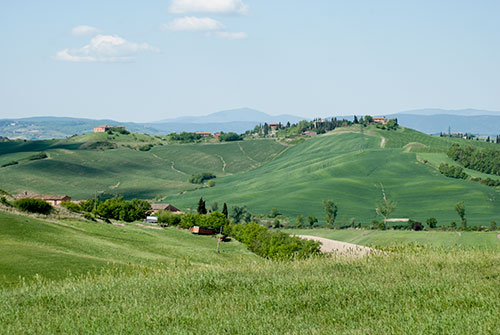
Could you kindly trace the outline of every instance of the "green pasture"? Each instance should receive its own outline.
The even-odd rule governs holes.
[[[240,262],[244,260],[255,261],[260,260],[237,242],[224,243],[220,254],[216,253],[217,240],[211,237],[195,236],[186,231],[171,228],[155,230],[134,223],[123,226],[75,220],[44,220],[0,212],[0,287],[18,285],[21,277],[30,282],[35,275],[52,280],[59,280],[70,275],[80,275],[102,269],[117,268],[125,269],[131,266],[157,265],[166,268],[174,266],[176,262],[185,262],[196,265],[221,264]]]
[[[338,224],[348,224],[353,220],[367,224],[377,218],[375,210],[376,204],[382,197],[382,187],[389,198],[397,203],[397,208],[391,218],[411,218],[422,221],[432,216],[436,217],[441,225],[449,225],[451,221],[460,221],[453,208],[458,201],[465,201],[469,225],[489,225],[490,220],[500,221],[500,189],[482,185],[476,182],[452,179],[442,176],[432,164],[426,163],[416,155],[430,155],[420,151],[432,151],[443,158],[448,145],[457,140],[466,144],[474,141],[433,137],[404,128],[397,131],[382,131],[370,126],[362,130],[358,127],[340,129],[331,133],[313,138],[290,148],[271,161],[253,170],[218,180],[215,188],[198,190],[175,196],[169,196],[166,200],[184,208],[193,207],[201,196],[210,203],[214,201],[231,205],[248,205],[250,211],[257,213],[269,213],[272,208],[277,208],[285,215],[293,219],[300,215],[317,217],[322,221],[324,216],[322,201],[330,199],[336,202],[339,208],[337,220]],[[386,138],[385,147],[381,148],[382,137]],[[417,142],[434,150],[423,149]],[[480,142],[483,146],[491,144]]]

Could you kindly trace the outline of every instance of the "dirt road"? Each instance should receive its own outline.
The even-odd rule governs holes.
[[[342,242],[325,238],[315,236],[303,235],[296,235],[301,238],[313,240],[317,241],[322,242],[321,251],[325,253],[332,253],[346,254],[358,257],[361,257],[377,251],[371,248],[346,242]]]

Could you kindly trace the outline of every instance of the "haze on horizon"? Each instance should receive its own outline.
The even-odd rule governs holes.
[[[312,2],[296,0],[174,0],[150,1],[146,4],[136,1],[91,1],[70,2],[58,0],[45,3],[34,1],[5,1],[0,4],[0,40],[3,46],[0,56],[0,118],[17,118],[33,116],[62,116],[144,122],[190,115],[202,115],[246,106],[272,115],[290,114],[311,118],[319,115],[390,114],[412,109],[427,108],[500,110],[500,65],[498,61],[500,54],[500,2],[492,0],[477,2],[445,0],[441,1],[337,1],[319,0]]]

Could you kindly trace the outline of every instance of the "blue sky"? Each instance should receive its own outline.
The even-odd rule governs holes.
[[[203,115],[218,111],[242,107],[251,107],[270,114],[292,114],[308,117],[355,114],[389,114],[401,111],[429,107],[452,109],[471,108],[500,110],[500,1],[473,1],[457,0],[421,1],[249,0],[53,1],[2,0],[0,7],[0,118],[44,115],[115,119],[123,121],[150,121],[189,115]]]

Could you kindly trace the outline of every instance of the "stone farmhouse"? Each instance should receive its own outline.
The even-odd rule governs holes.
[[[14,196],[15,199],[31,198],[43,200],[53,206],[60,206],[63,201],[71,201],[71,197],[70,197],[66,195],[46,195],[28,194],[28,192],[24,192],[23,194],[15,195]]]
[[[94,127],[94,133],[103,133],[109,130],[114,128],[126,130],[124,126],[115,126],[103,125],[101,126]]]

